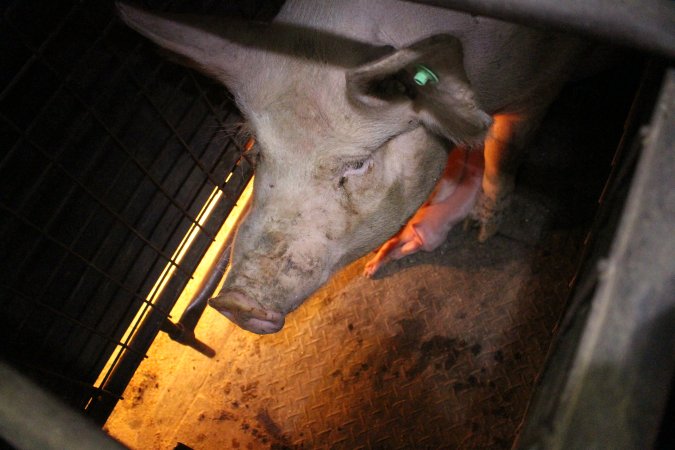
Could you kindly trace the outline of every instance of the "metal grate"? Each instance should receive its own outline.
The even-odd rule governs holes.
[[[134,319],[137,334],[152,339],[252,173],[252,168],[242,156],[241,140],[233,138],[241,121],[224,88],[190,71],[164,62],[153,48],[114,18],[112,1],[76,0],[18,0],[0,5],[0,200],[0,325],[1,355],[78,409],[93,408],[97,402],[114,402],[123,391],[113,383],[102,390],[93,384],[116,347],[140,360],[150,342],[120,341]],[[148,1],[146,6],[157,9],[224,10],[223,4]],[[199,228],[198,236],[180,263],[173,259],[191,225]],[[216,186],[224,193],[209,219],[200,224],[200,213]],[[163,292],[153,298],[150,292],[168,263],[176,267]],[[249,2],[241,13],[250,14],[260,7]],[[105,421],[105,413],[94,413],[98,420]]]

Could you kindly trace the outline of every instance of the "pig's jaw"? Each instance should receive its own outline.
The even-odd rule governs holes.
[[[209,305],[217,310],[236,325],[245,330],[258,334],[268,334],[275,333],[281,330],[285,323],[285,316],[297,308],[317,289],[327,280],[331,271],[329,267],[318,268],[325,265],[325,261],[321,261],[312,273],[304,273],[309,277],[300,277],[295,271],[299,270],[299,265],[277,263],[281,268],[292,267],[293,271],[289,274],[282,270],[264,277],[262,273],[257,273],[256,277],[243,275],[242,271],[231,270],[228,274],[221,292],[216,296],[209,300]],[[297,280],[303,280],[302,284]]]
[[[239,327],[257,334],[267,334],[279,332],[284,326],[285,316],[297,308],[328,279],[333,270],[333,247],[318,239],[324,232],[312,229],[292,235],[266,229],[261,232],[253,226],[247,225],[248,221],[255,219],[254,224],[269,222],[257,217],[247,217],[238,230],[232,256],[232,263],[227,273],[220,293],[208,301],[210,305]],[[322,231],[325,227],[318,223],[317,228]]]

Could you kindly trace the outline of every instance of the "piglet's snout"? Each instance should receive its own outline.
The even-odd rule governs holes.
[[[215,297],[209,300],[209,304],[230,320],[245,330],[258,334],[269,334],[277,332],[283,328],[285,322],[285,318],[284,314],[264,308],[257,302],[239,291],[231,290],[229,291],[223,291]]]

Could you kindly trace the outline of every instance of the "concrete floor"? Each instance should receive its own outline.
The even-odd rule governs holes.
[[[179,442],[193,449],[259,448],[336,449],[510,448],[522,420],[555,329],[562,313],[586,228],[608,165],[608,151],[596,158],[592,148],[602,144],[609,134],[595,128],[600,140],[588,140],[585,115],[568,112],[594,89],[569,94],[550,114],[524,165],[514,205],[500,234],[483,245],[476,242],[475,233],[454,229],[441,249],[391,263],[372,281],[361,276],[365,258],[345,268],[287,319],[286,326],[278,335],[259,336],[243,331],[209,308],[195,333],[218,351],[211,360],[160,335],[105,427],[107,431],[133,449],[173,449]],[[591,96],[582,108],[589,115],[598,98]]]

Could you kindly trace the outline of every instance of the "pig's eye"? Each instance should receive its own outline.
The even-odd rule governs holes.
[[[373,166],[373,161],[371,156],[367,158],[362,160],[357,160],[349,162],[345,165],[343,169],[344,171],[341,176],[338,183],[339,187],[343,187],[348,177],[355,176],[359,176],[367,173],[369,169]]]
[[[368,159],[354,161],[347,163],[345,167],[345,170],[342,176],[344,177],[356,175],[357,176],[365,174],[373,165],[373,161],[371,157],[366,158]]]

